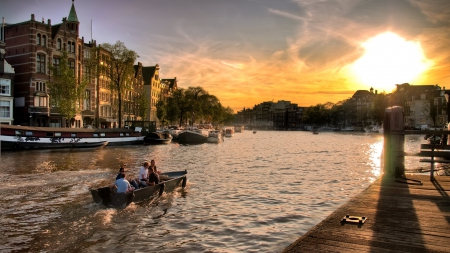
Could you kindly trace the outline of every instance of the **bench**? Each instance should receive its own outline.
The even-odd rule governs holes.
[[[420,159],[420,162],[423,162],[430,163],[430,180],[434,180],[434,164],[437,163],[450,163],[450,145],[430,144],[421,144],[421,149],[418,155],[419,156],[424,157],[428,157],[430,158],[426,158]]]

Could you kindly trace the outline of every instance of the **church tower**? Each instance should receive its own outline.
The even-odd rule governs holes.
[[[69,15],[67,19],[67,27],[69,28],[70,32],[77,35],[78,37],[79,31],[79,26],[80,22],[78,20],[74,5],[74,0],[72,0],[72,4],[71,9]]]

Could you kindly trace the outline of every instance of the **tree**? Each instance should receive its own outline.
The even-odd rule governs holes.
[[[67,52],[64,51],[59,59],[59,65],[55,64],[50,66],[51,77],[48,83],[48,87],[50,95],[50,105],[58,108],[60,113],[65,117],[67,122],[68,121],[73,118],[80,110],[80,104],[85,95],[85,90],[88,83],[88,77],[78,80],[75,75],[75,69],[70,67]]]
[[[372,102],[371,116],[374,121],[379,124],[383,123],[384,118],[385,110],[388,106],[388,100],[385,92],[383,92],[376,95]]]
[[[427,98],[423,105],[422,111],[426,116],[427,119],[431,119],[433,122],[433,127],[436,127],[436,125],[438,113],[437,108],[438,110],[437,102],[434,97],[434,90],[430,90],[432,91],[428,91],[426,95]]]
[[[122,126],[122,108],[123,94],[130,90],[132,86],[132,77],[134,73],[134,64],[137,58],[139,57],[136,52],[127,48],[123,42],[118,41],[114,44],[105,43],[101,46],[110,53],[110,57],[106,59],[106,65],[104,65],[107,71],[105,72],[108,74],[111,81],[111,90],[117,94],[118,104],[118,125],[120,129]]]
[[[149,109],[149,100],[146,95],[144,90],[141,90],[138,97],[138,116],[141,117],[141,118],[143,122],[145,118],[146,120],[148,115]]]
[[[164,100],[159,100],[156,105],[156,115],[159,120],[163,123],[163,126],[167,121],[168,123],[167,116],[167,108],[166,104]]]
[[[326,105],[322,104],[318,104],[315,106],[311,106],[307,108],[303,114],[302,118],[302,122],[310,124],[318,125],[322,125],[326,123],[328,119],[328,114],[329,108],[328,110],[327,106],[329,107],[332,105],[327,103]]]
[[[176,122],[181,126],[186,119],[189,118],[192,124],[196,122],[196,119],[200,119],[205,121],[219,123],[232,123],[234,119],[233,111],[230,107],[224,108],[216,96],[208,94],[202,87],[190,87],[187,89],[179,89],[174,92],[171,97],[168,98],[166,102],[161,101],[156,105],[157,109],[157,116],[161,121]]]

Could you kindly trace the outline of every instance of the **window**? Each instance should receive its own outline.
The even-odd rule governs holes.
[[[57,76],[58,75],[60,74],[60,59],[58,58],[53,58],[53,67],[55,68]]]
[[[71,133],[71,137],[76,137],[77,136],[76,133]]]
[[[68,46],[67,51],[70,52],[71,52],[71,42],[68,42]]]
[[[90,51],[88,50],[84,50],[84,57],[85,59],[89,59],[90,57]]]
[[[37,56],[37,64],[36,69],[37,67],[36,72],[39,73],[45,73],[45,55],[39,54]]]
[[[74,76],[75,74],[75,62],[74,61],[70,61],[69,64],[70,69],[72,69]]]
[[[11,116],[11,105],[12,101],[2,100],[0,100],[0,117],[5,118],[10,118]]]
[[[91,110],[90,100],[91,98],[91,91],[89,90],[85,90],[85,97],[86,99],[84,101],[84,109],[87,110]]]
[[[57,50],[61,51],[62,49],[62,43],[61,39],[58,38],[57,41]]]
[[[54,133],[54,136],[57,137],[61,137],[61,133]]]
[[[47,107],[47,97],[45,96],[35,96],[34,99],[34,106],[37,107]]]
[[[5,95],[11,95],[11,80],[9,79],[4,79],[0,78],[0,94]]]
[[[40,45],[41,43],[41,34],[38,33],[36,37],[36,45]]]
[[[72,42],[72,48],[71,46],[72,51],[70,52],[75,53],[75,42]]]
[[[27,136],[33,136],[33,132],[31,131],[26,131],[25,134]]]
[[[42,38],[41,45],[44,47],[46,47],[46,41],[47,39],[45,35],[43,35]]]
[[[46,92],[46,86],[45,82],[36,82],[36,91],[39,91]]]

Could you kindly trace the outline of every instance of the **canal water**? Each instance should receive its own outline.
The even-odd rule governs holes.
[[[245,252],[280,252],[339,207],[367,187],[380,176],[380,163],[383,141],[381,134],[322,132],[316,136],[310,132],[288,131],[243,131],[219,144],[181,145],[175,143],[157,146],[141,146],[107,147],[89,150],[57,150],[6,152],[1,153],[0,196],[0,252]],[[120,165],[124,163],[130,174],[137,175],[139,167],[144,161],[154,159],[158,168],[163,171],[188,170],[188,186],[158,199],[131,205],[123,210],[110,209],[94,203],[88,188],[113,183]],[[405,151],[414,151],[424,139],[419,136],[407,136]],[[421,165],[417,158],[407,160],[407,168],[414,169]]]

